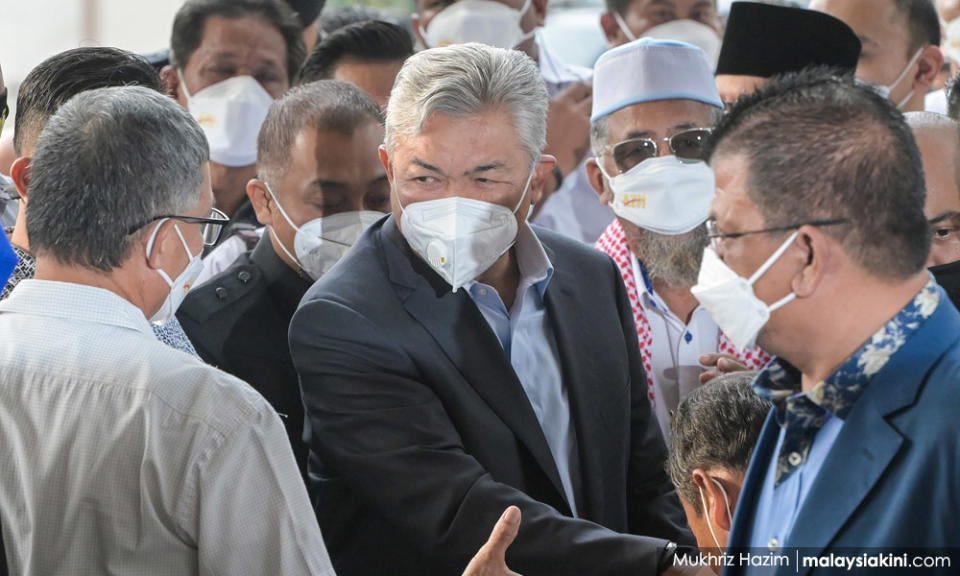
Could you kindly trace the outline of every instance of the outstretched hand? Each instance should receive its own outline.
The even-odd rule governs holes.
[[[511,505],[501,516],[494,527],[488,541],[479,550],[467,567],[462,576],[521,576],[506,567],[505,554],[507,549],[518,534],[521,518],[520,508]]]

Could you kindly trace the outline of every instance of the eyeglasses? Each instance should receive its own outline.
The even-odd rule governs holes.
[[[763,229],[740,232],[728,233],[721,232],[717,227],[716,221],[712,219],[706,222],[707,233],[707,237],[711,240],[715,247],[722,241],[738,238],[749,235],[778,232],[791,231],[807,225],[816,227],[837,225],[850,223],[850,220],[846,218],[838,218],[836,219],[819,220]]]
[[[223,228],[229,221],[229,217],[224,213],[215,208],[212,208],[209,216],[205,218],[188,216],[172,215],[162,215],[156,216],[136,226],[131,227],[128,231],[128,234],[132,234],[138,231],[147,225],[158,220],[173,219],[188,223],[202,224],[202,234],[204,246],[212,246],[216,244],[221,234]]]
[[[678,158],[693,160],[702,160],[706,144],[712,131],[706,128],[698,128],[681,132],[669,137],[660,139],[645,138],[632,138],[601,149],[603,153],[612,152],[612,156],[617,167],[621,173],[626,172],[645,160],[659,156],[659,142],[667,142],[672,153]]]

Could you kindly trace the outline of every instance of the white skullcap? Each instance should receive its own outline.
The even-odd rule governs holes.
[[[716,85],[711,66],[702,50],[690,44],[674,41],[643,38],[606,51],[596,62],[593,77],[593,95],[591,123],[622,108],[638,103],[671,99],[687,99],[701,102],[723,109],[723,104]]]

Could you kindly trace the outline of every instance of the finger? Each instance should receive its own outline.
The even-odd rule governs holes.
[[[730,360],[737,361],[736,357],[729,354],[721,353],[707,353],[705,354],[701,354],[698,358],[699,364],[706,366],[715,366],[719,360],[725,358]]]
[[[505,559],[505,554],[507,549],[514,540],[518,533],[521,519],[521,513],[519,508],[515,506],[510,506],[504,512],[494,527],[489,539],[482,549],[491,557],[499,561]]]
[[[574,103],[578,103],[585,98],[589,97],[592,93],[592,85],[582,82],[577,82],[572,84],[560,92],[554,100],[563,100]]]
[[[738,361],[725,357],[718,358],[717,367],[720,372],[725,373],[740,371],[746,370],[746,366]]]
[[[718,376],[718,373],[715,371],[708,371],[702,372],[699,376],[699,381],[701,385],[709,382]]]

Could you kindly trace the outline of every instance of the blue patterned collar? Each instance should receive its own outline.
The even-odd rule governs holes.
[[[801,372],[783,359],[775,358],[755,379],[753,386],[758,395],[774,403],[779,424],[784,430],[784,438],[778,457],[775,487],[805,463],[815,436],[830,415],[844,419],[872,378],[935,311],[940,299],[938,286],[932,277],[915,298],[892,319],[872,336],[863,346],[830,375],[807,392],[801,393]]]

